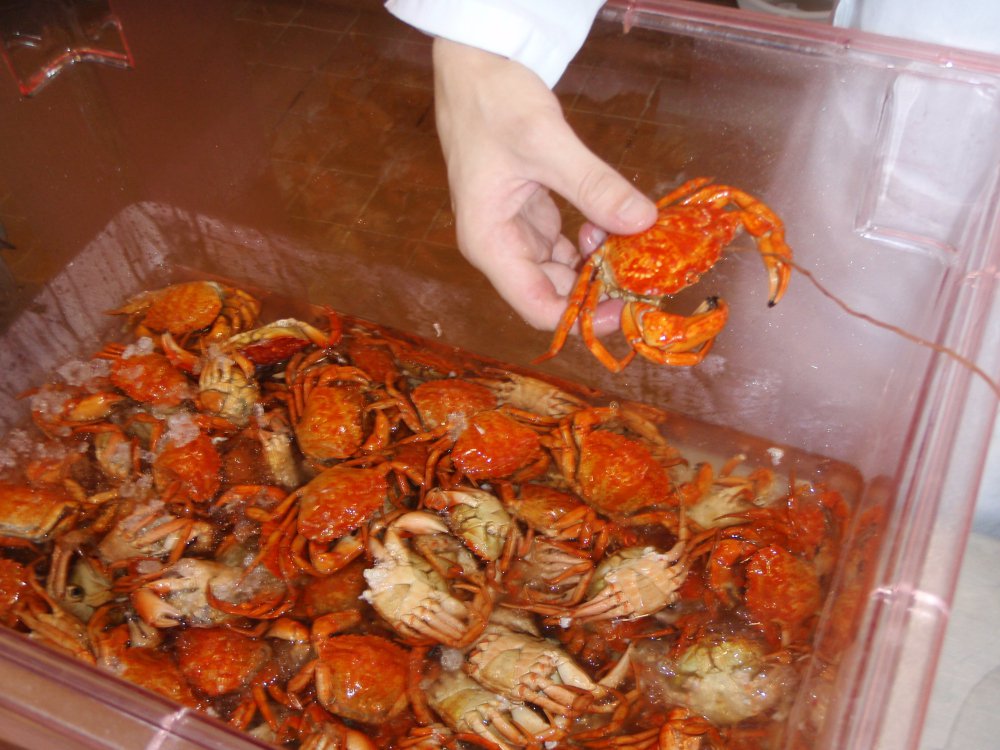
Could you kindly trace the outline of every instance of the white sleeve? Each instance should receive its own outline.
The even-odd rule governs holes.
[[[582,45],[604,0],[387,0],[386,7],[397,18],[429,34],[483,49],[522,63],[540,76],[550,88],[557,82]]]

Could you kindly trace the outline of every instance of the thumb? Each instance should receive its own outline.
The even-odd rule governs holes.
[[[590,151],[566,124],[564,136],[546,150],[545,163],[549,173],[538,181],[549,186],[572,203],[592,223],[603,229],[616,234],[633,234],[646,229],[653,224],[657,216],[656,205],[613,168]]]

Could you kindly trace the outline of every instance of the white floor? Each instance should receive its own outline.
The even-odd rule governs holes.
[[[967,549],[920,748],[924,750],[986,750],[1000,747],[1000,423],[992,440],[988,463],[977,505],[974,527]]]

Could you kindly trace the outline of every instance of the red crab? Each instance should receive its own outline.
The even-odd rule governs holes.
[[[700,363],[727,321],[728,309],[724,302],[712,296],[688,317],[663,311],[660,306],[664,299],[697,282],[720,258],[723,250],[743,228],[754,238],[768,271],[770,283],[769,307],[777,303],[785,291],[790,274],[791,249],[785,244],[783,223],[767,205],[739,189],[724,185],[711,185],[708,178],[694,178],[659,200],[659,215],[655,224],[643,233],[628,236],[612,235],[584,264],[548,351],[534,361],[538,363],[556,355],[562,348],[574,322],[579,318],[583,341],[598,360],[612,372],[620,372],[638,353],[655,363],[688,366]],[[593,315],[601,296],[605,294],[625,300],[620,326],[632,349],[621,360],[614,357],[593,333]]]

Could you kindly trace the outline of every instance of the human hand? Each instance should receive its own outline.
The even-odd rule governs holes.
[[[468,261],[486,275],[500,294],[528,324],[540,329],[556,328],[575,280],[582,253],[562,234],[561,217],[549,189],[568,199],[591,222],[580,231],[580,244],[584,254],[594,251],[603,239],[603,231],[628,235],[648,228],[656,219],[656,205],[586,147],[566,123],[558,99],[535,73],[517,62],[468,46],[440,38],[434,41],[435,96],[438,132],[448,168],[459,248]],[[599,334],[615,329],[620,303],[607,302],[598,307],[594,330]]]

